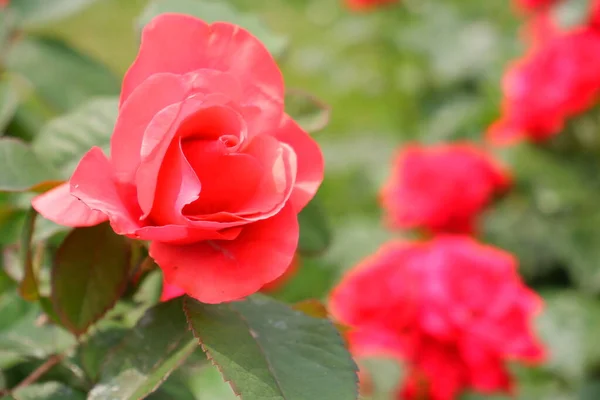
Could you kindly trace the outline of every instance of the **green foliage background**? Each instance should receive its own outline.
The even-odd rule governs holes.
[[[324,209],[310,211],[326,215],[332,231],[331,245],[324,253],[304,258],[299,275],[276,295],[291,302],[311,297],[323,298],[341,274],[390,238],[410,234],[390,233],[383,228],[377,192],[388,175],[391,158],[399,145],[415,140],[427,143],[464,139],[480,141],[486,126],[498,116],[501,78],[509,60],[519,55],[524,47],[519,38],[520,23],[507,0],[404,0],[402,5],[366,14],[350,14],[338,0],[229,0],[242,10],[259,15],[277,35],[288,41],[280,60],[288,88],[299,88],[318,97],[332,108],[330,125],[315,135],[326,156],[326,178],[319,194]],[[541,149],[526,145],[496,154],[514,169],[515,189],[486,215],[482,228],[484,239],[518,254],[523,275],[547,300],[547,307],[537,322],[542,336],[550,348],[551,358],[546,366],[531,370],[515,367],[523,399],[594,399],[600,397],[600,354],[594,342],[600,333],[600,271],[599,184],[598,141],[584,141],[586,129],[600,134],[594,110],[568,127],[568,138]],[[135,57],[138,41],[138,18],[147,0],[99,0],[71,17],[49,25],[32,25],[29,29],[33,34],[62,40],[91,58],[103,63],[119,78]],[[232,397],[231,391],[214,369],[195,370],[191,363],[169,379],[159,393],[181,399],[224,400]],[[30,97],[17,111],[18,123],[13,122],[9,130],[25,138],[51,118],[73,108],[87,93],[53,92],[51,87],[46,98]],[[399,368],[383,360],[368,361],[382,399],[401,375]],[[582,0],[569,0],[555,12],[565,26],[577,21],[588,2]],[[111,94],[119,84],[103,74],[93,94]],[[27,47],[15,61],[19,70],[27,71]],[[10,242],[10,224],[5,221],[0,243]],[[68,80],[68,72],[57,63],[58,79]],[[48,39],[47,46],[56,50],[57,44]]]

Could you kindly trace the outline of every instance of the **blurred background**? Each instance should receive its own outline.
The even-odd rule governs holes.
[[[266,22],[270,49],[276,49],[288,89],[309,92],[332,109],[330,123],[314,135],[326,157],[326,177],[317,197],[319,202],[310,210],[318,241],[307,244],[297,275],[274,293],[290,303],[308,298],[325,298],[340,276],[391,237],[403,235],[385,229],[378,197],[382,183],[388,178],[393,154],[406,142],[417,141],[428,144],[466,139],[481,143],[483,132],[499,116],[502,76],[509,62],[524,53],[521,22],[508,0],[403,0],[400,4],[365,13],[351,13],[340,0],[227,0],[232,4]],[[545,366],[534,369],[516,368],[523,399],[600,399],[600,351],[595,343],[600,334],[600,206],[600,166],[596,148],[549,153],[527,144],[495,154],[514,170],[515,189],[489,210],[482,222],[483,239],[518,255],[523,277],[546,298],[547,308],[538,321],[540,334],[551,350],[551,359]],[[120,80],[138,50],[139,18],[148,2],[144,0],[99,0],[59,22],[30,24],[29,33],[46,41],[43,46],[24,44],[6,60],[7,70],[41,87],[42,96],[25,96],[6,131],[29,140],[48,120],[79,105],[87,96],[118,94]],[[200,400],[226,400],[235,397],[216,371],[205,369],[200,372],[189,369],[170,378],[174,389],[179,379],[187,381]],[[377,399],[388,399],[402,372],[393,362],[373,359],[366,364],[371,369]],[[563,27],[576,23],[587,13],[587,0],[567,0],[553,11]],[[9,200],[0,217],[2,244],[10,243],[18,230],[21,214],[13,214],[15,201]],[[66,61],[84,56],[90,88],[71,88],[69,81],[77,71]],[[599,130],[595,110],[569,125],[569,131]],[[46,74],[39,74],[39,65],[45,65]]]

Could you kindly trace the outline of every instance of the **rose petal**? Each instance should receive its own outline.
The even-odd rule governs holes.
[[[182,214],[183,207],[198,199],[201,189],[201,183],[193,169],[184,156],[181,141],[179,141],[170,147],[164,159],[163,164],[158,177],[157,195],[154,202],[151,214],[152,219],[156,225],[181,224],[186,224],[187,220]]]
[[[298,212],[313,198],[323,180],[324,174],[324,161],[322,153],[317,143],[290,117],[286,114],[282,120],[281,124],[274,136],[279,140],[290,145],[295,152],[297,157],[297,172],[295,184],[290,199],[292,204]]]
[[[266,283],[275,279],[284,273],[292,260],[297,246],[299,232],[296,213],[291,206],[286,206],[280,213],[269,219],[251,224],[245,227],[237,239],[230,241],[208,241],[186,246],[178,246],[153,241],[150,248],[150,254],[163,270],[167,283],[181,287],[189,295],[204,303],[217,303],[239,299],[256,292]]]
[[[70,193],[70,183],[65,183],[45,193],[35,197],[32,201],[33,208],[44,217],[60,225],[72,227],[84,227],[96,225],[107,220],[107,216],[101,212],[92,210],[84,203]]]
[[[134,204],[125,204],[117,186],[111,164],[99,147],[94,147],[86,153],[78,165],[70,181],[71,187],[71,193],[86,204],[90,209],[99,211],[107,215],[115,232],[119,234],[129,234],[140,227],[131,210]]]
[[[185,153],[197,174],[202,184],[202,190],[198,200],[184,208],[185,215],[189,217],[200,216],[224,211],[236,214],[249,198],[254,195],[264,174],[269,172],[264,170],[262,165],[252,156],[245,154],[229,154],[223,143],[210,141],[194,141],[186,144]]]
[[[244,29],[232,24],[219,22],[210,25],[197,18],[181,14],[161,14],[144,27],[140,49],[137,58],[125,76],[121,96],[121,105],[129,97],[136,87],[151,75],[161,72],[169,72],[177,74],[183,74],[200,69],[211,69],[231,73],[242,85],[243,97],[247,102],[261,110],[261,117],[267,125],[275,126],[282,116],[284,91],[283,78],[273,58],[261,42]]]
[[[195,151],[204,155],[193,160],[194,168],[200,175],[201,182],[206,182],[210,194],[205,198],[201,194],[197,204],[193,204],[185,210],[187,214],[197,213],[192,219],[211,221],[218,220],[218,215],[229,214],[235,214],[247,221],[254,221],[260,219],[266,219],[279,212],[291,194],[296,174],[296,158],[290,147],[279,142],[271,136],[261,135],[253,138],[242,154],[217,157],[206,157],[207,151]],[[198,149],[201,144],[195,144]],[[220,204],[221,210],[217,208]],[[248,179],[244,180],[245,175]],[[209,213],[212,209],[213,214]]]
[[[210,117],[210,109],[224,107],[223,102],[228,102],[227,98],[220,95],[210,95],[203,97],[191,97],[181,102],[167,107],[156,114],[146,129],[141,146],[141,161],[136,173],[137,193],[138,201],[141,209],[144,213],[142,218],[146,218],[152,212],[158,181],[158,177],[168,150],[179,136],[189,136],[199,132],[193,128],[204,129],[214,128],[209,122],[200,123],[202,117]],[[240,130],[238,140],[244,141],[244,133]],[[211,137],[215,135],[214,131],[210,133]]]
[[[140,151],[145,130],[155,115],[169,105],[183,101],[190,90],[189,80],[183,76],[167,73],[160,73],[150,77],[140,84],[124,104],[122,104],[111,141],[111,158],[115,171],[116,178],[124,182],[133,182],[137,168],[140,162]]]
[[[185,294],[185,291],[177,286],[168,284],[166,281],[163,281],[163,286],[160,299],[162,302],[170,300],[174,298],[179,297]]]
[[[142,240],[155,241],[172,244],[183,245],[194,243],[207,240],[233,240],[238,236],[243,227],[234,227],[218,230],[212,230],[195,227],[191,224],[187,225],[177,225],[149,226],[141,228],[135,231],[134,236]]]

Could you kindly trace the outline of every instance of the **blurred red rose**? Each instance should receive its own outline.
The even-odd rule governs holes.
[[[544,11],[536,14],[527,20],[523,27],[523,35],[525,43],[530,47],[529,51],[531,52],[546,45],[546,44],[564,33],[559,26],[550,12]]]
[[[592,0],[590,4],[590,12],[589,25],[596,29],[600,29],[600,0]]]
[[[517,272],[517,262],[510,254],[498,249],[480,244],[467,236],[441,236],[427,242],[390,242],[347,275],[330,296],[330,310],[339,321],[351,327],[348,337],[352,352],[358,357],[369,356],[392,356],[406,362],[408,374],[400,395],[403,399],[453,400],[464,390],[471,389],[485,393],[511,390],[512,380],[504,364],[507,359],[539,363],[544,357],[544,349],[531,330],[532,317],[542,308],[540,298],[523,284]]]
[[[382,202],[387,215],[388,224],[395,228],[421,228],[434,232],[473,233],[476,217],[490,201],[495,193],[508,187],[510,183],[509,175],[487,154],[473,145],[466,143],[458,143],[427,147],[416,145],[404,147],[393,162],[391,177],[384,186],[382,192]]]
[[[358,11],[363,11],[370,10],[379,6],[399,2],[399,0],[345,0],[346,4],[351,10]]]
[[[119,113],[111,143],[110,160],[99,147],[91,149],[80,162],[69,183],[34,199],[33,206],[48,219],[67,226],[90,226],[108,219],[116,233],[151,242],[150,254],[162,269],[167,283],[182,289],[189,295],[209,304],[229,301],[252,294],[284,273],[294,256],[299,236],[297,214],[314,195],[323,178],[323,159],[318,145],[284,111],[284,87],[281,73],[267,49],[247,31],[228,23],[208,24],[187,15],[162,14],[144,28],[139,54],[124,78]]]
[[[514,4],[519,11],[529,12],[534,11],[538,11],[546,9],[559,2],[561,0],[514,0]]]
[[[489,128],[488,138],[497,145],[510,144],[526,138],[535,141],[543,141],[559,133],[564,127],[566,119],[590,108],[600,94],[600,33],[592,29],[586,27],[557,35],[532,49],[529,53],[510,68],[503,79],[503,94],[502,117]]]

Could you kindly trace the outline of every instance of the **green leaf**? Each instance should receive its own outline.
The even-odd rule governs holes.
[[[326,215],[323,207],[317,198],[306,205],[299,215],[300,233],[298,250],[302,254],[312,255],[321,253],[327,249],[331,243],[332,237]]]
[[[37,37],[28,37],[14,45],[8,54],[6,62],[7,69],[24,77],[33,87],[42,100],[56,112],[62,113],[80,105],[91,97],[98,96],[118,95],[120,88],[120,82],[107,68],[93,59],[76,51],[64,43],[56,39]]]
[[[4,133],[5,129],[16,112],[20,100],[15,83],[6,78],[4,79],[0,79],[0,136]]]
[[[234,391],[244,399],[264,399],[307,400],[311,399],[352,400],[357,399],[357,369],[339,334],[330,321],[311,317],[300,311],[296,311],[284,304],[262,295],[256,295],[243,301],[214,305],[204,304],[186,297],[184,306],[190,326],[211,361],[218,367],[226,381],[230,381]]]
[[[55,182],[58,176],[51,166],[39,159],[35,152],[26,144],[18,140],[10,138],[2,138],[0,141],[0,192],[3,191],[15,192],[31,190],[36,188],[49,182]]]
[[[150,394],[147,398],[147,400],[170,400],[174,399],[181,400],[197,400],[197,398],[188,386],[186,381],[181,376],[177,375],[177,370],[175,373],[171,374],[168,378],[158,389],[158,390]]]
[[[85,400],[85,394],[58,382],[47,382],[45,383],[38,383],[26,386],[14,392],[14,397],[18,400]]]
[[[196,399],[203,400],[240,400],[239,396],[235,395],[230,385],[224,381],[222,375],[216,368],[206,367],[200,369],[196,368],[191,371],[184,365],[176,371],[179,374],[186,374],[188,377],[187,381],[189,386],[196,395]]]
[[[288,89],[286,93],[285,102],[286,112],[306,131],[311,133],[319,131],[325,128],[328,124],[330,119],[331,111],[330,107],[317,98],[306,92],[296,89]]]
[[[151,0],[138,19],[138,28],[142,28],[155,17],[164,13],[181,13],[191,15],[200,18],[209,23],[220,21],[233,23],[246,29],[254,35],[264,44],[274,57],[280,57],[285,50],[288,42],[286,37],[272,33],[256,15],[243,13],[237,10],[228,3],[208,0]]]
[[[583,385],[579,394],[579,400],[595,400],[600,398],[600,381],[596,380],[587,382]]]
[[[32,308],[31,305],[21,298],[15,290],[11,290],[0,294],[0,332],[12,328],[10,327],[20,321],[27,313]]]
[[[44,154],[46,160],[59,170],[65,179],[70,177],[78,163],[86,152],[94,146],[100,146],[108,155],[110,140],[117,116],[118,108],[118,98],[114,97],[92,99],[81,106],[66,114],[51,120],[42,130],[32,143],[33,149],[39,154]]]
[[[94,382],[98,380],[102,365],[109,351],[114,350],[117,345],[121,342],[129,331],[121,327],[109,327],[109,328],[97,331],[78,347],[75,359],[79,360],[81,367],[85,372],[88,378]]]
[[[40,325],[40,319],[41,311],[38,305],[34,303],[27,303],[29,306],[19,319],[7,329],[0,332],[0,369],[7,368],[27,358],[45,359],[54,354],[61,353],[75,344],[73,336],[64,330],[56,326],[46,324]]]
[[[21,259],[24,269],[24,274],[19,287],[19,292],[23,298],[29,301],[36,301],[39,297],[39,293],[36,272],[34,268],[34,258],[32,248],[32,240],[37,212],[31,207],[26,216],[22,234],[20,246],[21,255]]]
[[[116,302],[125,289],[130,271],[131,249],[128,239],[114,233],[107,222],[93,227],[75,229],[64,241],[56,254],[51,280],[52,290],[51,296],[54,308],[64,326],[77,335],[84,333],[88,327],[102,317]]]
[[[88,400],[130,400],[143,398],[157,389],[160,385],[198,346],[189,331],[182,309],[182,302],[180,298],[159,304],[147,311],[134,328],[107,358],[100,373],[100,381],[90,392]]]

